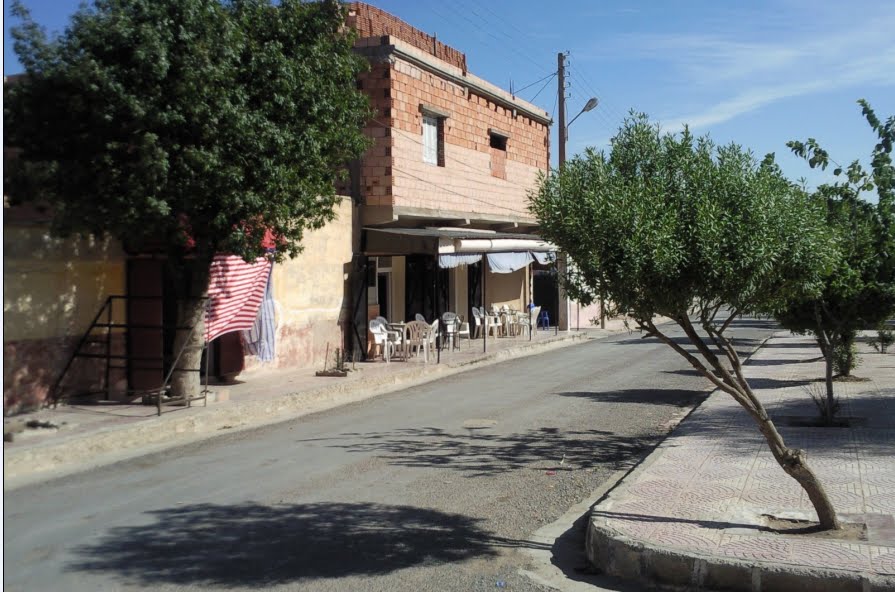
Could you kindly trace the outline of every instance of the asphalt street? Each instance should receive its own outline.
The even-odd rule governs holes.
[[[545,545],[529,541],[532,534],[583,501],[618,471],[636,465],[708,391],[709,381],[695,374],[681,357],[656,340],[625,334],[462,373],[442,380],[277,425],[238,433],[223,432],[215,439],[6,493],[4,505],[4,589],[9,591],[166,590],[452,591],[509,589],[541,592],[550,589],[519,571],[531,568],[527,550]],[[774,330],[772,323],[746,319],[731,327],[741,352],[749,352]],[[582,520],[565,539],[579,537]]]

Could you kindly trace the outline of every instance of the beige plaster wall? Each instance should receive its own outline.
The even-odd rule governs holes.
[[[501,274],[489,273],[486,279],[485,305],[489,308],[493,305],[499,307],[505,305],[516,310],[523,310],[524,306],[523,299],[523,292],[526,280],[526,269],[521,269],[508,274]]]
[[[297,258],[275,265],[273,273],[274,298],[276,303],[277,321],[276,357],[274,361],[263,365],[253,356],[246,356],[246,373],[253,373],[264,367],[291,368],[322,366],[328,344],[331,358],[335,349],[343,347],[343,328],[340,320],[350,318],[351,305],[347,291],[347,279],[352,257],[352,207],[350,198],[344,197],[336,208],[336,218],[321,229],[306,233],[303,243],[305,249]]]
[[[111,239],[59,239],[51,237],[46,225],[37,223],[4,224],[3,244],[4,413],[9,413],[38,406],[47,397],[49,389],[61,373],[76,345],[109,295],[125,294],[125,257],[119,244]],[[89,389],[97,386],[98,362],[79,358],[66,379],[66,384]],[[117,353],[123,346],[123,333],[117,329],[113,338],[113,348]],[[124,322],[124,305],[119,301],[113,321]]]

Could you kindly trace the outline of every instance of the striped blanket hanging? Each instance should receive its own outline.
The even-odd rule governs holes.
[[[257,316],[266,290],[272,264],[269,260],[263,257],[259,258],[253,263],[247,263],[240,257],[233,255],[216,255],[211,265],[208,293],[209,301],[205,319],[205,338],[208,343],[220,335],[231,332],[251,329]]]

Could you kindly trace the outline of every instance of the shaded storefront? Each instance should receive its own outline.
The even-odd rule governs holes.
[[[374,291],[371,285],[366,317],[362,317],[363,307],[356,308],[355,321],[358,334],[365,330],[370,317],[380,315],[396,321],[409,320],[420,314],[430,323],[445,312],[455,312],[470,321],[473,307],[506,307],[517,310],[525,310],[532,297],[531,269],[534,262],[549,263],[554,247],[534,235],[451,228],[418,228],[366,227],[364,231],[364,253],[368,267],[374,267],[381,261],[388,261],[388,273],[375,274],[379,281],[391,282],[387,288],[377,284]],[[390,294],[387,304],[377,300],[380,294]]]

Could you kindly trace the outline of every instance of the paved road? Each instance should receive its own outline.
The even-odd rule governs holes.
[[[368,591],[425,591],[506,589],[540,591],[549,589],[519,573],[531,560],[522,550],[539,547],[526,539],[598,488],[610,475],[639,461],[679,418],[704,396],[708,382],[686,369],[686,363],[666,346],[632,335],[621,336],[478,369],[422,386],[263,429],[227,434],[209,441],[7,493],[4,506],[4,582],[6,591],[253,589]],[[768,323],[750,320],[735,327],[743,348],[750,350],[772,330]]]

